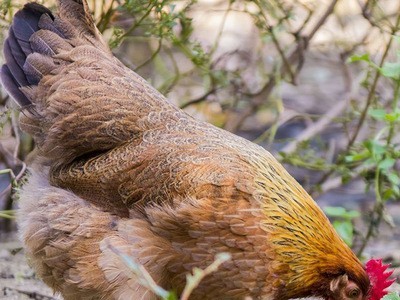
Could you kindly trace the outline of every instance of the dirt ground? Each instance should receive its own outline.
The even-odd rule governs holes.
[[[45,285],[42,281],[35,277],[35,273],[32,268],[29,267],[20,243],[15,234],[13,234],[3,238],[0,242],[0,299],[15,300],[35,299],[40,300],[63,299],[55,295],[50,288]]]
[[[34,271],[29,267],[20,243],[14,234],[0,241],[0,300],[25,300],[29,299],[44,300],[63,299],[59,295],[55,295],[49,287],[48,287],[36,277]],[[396,266],[394,276],[399,279],[400,273],[400,250],[398,244],[398,240],[392,241],[381,241],[374,241],[373,245],[366,249],[366,253],[370,253],[375,257],[382,257],[386,262],[391,262]],[[396,283],[389,289],[392,291],[400,291],[400,285]]]
[[[338,53],[329,54],[319,53],[307,57],[304,68],[299,78],[299,85],[295,87],[284,84],[281,88],[284,109],[283,115],[294,111],[301,114],[322,115],[334,107],[337,100],[343,98],[343,73],[342,67],[338,62]],[[35,277],[35,272],[30,268],[23,250],[15,232],[6,236],[0,236],[0,300],[7,299],[13,300],[36,299],[46,300],[53,299],[63,299],[59,296],[54,294],[52,290]],[[391,263],[394,270],[393,276],[398,280],[389,290],[393,291],[400,291],[400,204],[388,205],[388,211],[391,216],[396,227],[392,228],[386,225],[381,226],[378,238],[371,240],[364,252],[366,258],[374,257],[381,258],[387,263]],[[365,195],[364,185],[353,184],[346,187],[340,187],[316,199],[321,206],[334,205],[359,210],[362,214],[366,214],[374,200]],[[304,130],[303,124],[293,123],[289,126],[285,126],[277,132],[282,139],[295,137]],[[240,132],[243,136],[251,140],[255,139],[265,128],[254,128],[255,119],[252,118],[246,131]],[[322,138],[332,140],[339,146],[343,139],[334,127]],[[303,180],[304,170],[289,169],[290,173],[302,183],[307,182]],[[268,150],[279,150],[283,146],[275,144]],[[363,224],[358,224],[357,228],[363,228]]]

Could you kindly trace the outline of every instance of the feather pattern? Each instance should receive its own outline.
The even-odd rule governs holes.
[[[28,3],[15,17],[5,49],[6,63],[2,68],[1,79],[4,86],[21,106],[30,108],[20,118],[21,129],[33,135],[38,150],[29,180],[21,193],[19,223],[26,250],[39,276],[66,299],[155,299],[155,295],[142,287],[137,277],[131,273],[117,254],[122,253],[129,256],[147,269],[160,286],[182,292],[187,274],[195,267],[204,268],[212,263],[217,253],[230,252],[233,260],[224,263],[218,271],[206,277],[192,295],[192,299],[242,299],[247,296],[257,299],[286,299],[313,295],[339,300],[343,289],[355,286],[362,300],[367,295],[369,280],[360,262],[338,236],[320,209],[303,189],[265,149],[237,136],[193,118],[173,105],[142,78],[113,57],[93,22],[85,0],[58,0],[59,14],[53,14],[38,4]]]
[[[4,56],[7,62],[7,65],[14,79],[17,83],[20,86],[24,86],[28,85],[28,82],[24,73],[22,69],[19,65],[13,54],[13,50],[11,49],[9,40],[5,40],[7,41],[4,44]]]
[[[20,68],[22,70],[24,64],[25,56],[21,47],[17,41],[13,31],[11,29],[9,32],[9,37],[7,40],[7,44],[9,45],[9,49],[10,53],[7,53],[7,51],[4,47],[4,55],[12,55]]]
[[[42,14],[46,14],[51,18],[52,14],[47,8],[35,3],[30,3],[22,10],[18,11],[15,15],[9,31],[9,36],[4,45],[4,56],[7,64],[7,68],[2,68],[1,76],[2,82],[6,90],[10,93],[20,106],[25,107],[29,107],[31,103],[29,99],[20,91],[21,87],[28,86],[33,83],[37,83],[38,80],[26,74],[24,68],[25,63],[27,56],[33,52],[30,41],[32,34],[39,30],[38,24]]]
[[[30,100],[28,99],[24,93],[20,90],[20,86],[14,77],[9,68],[6,64],[1,67],[0,76],[2,84],[10,95],[22,106],[27,106],[31,104]]]

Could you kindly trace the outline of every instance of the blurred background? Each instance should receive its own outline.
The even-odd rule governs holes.
[[[194,116],[242,136],[261,145],[273,153],[323,208],[344,240],[362,259],[381,257],[395,269],[394,276],[400,276],[400,160],[400,111],[399,106],[400,76],[400,0],[258,0],[254,1],[202,0],[194,1],[144,0],[88,0],[97,24],[115,54],[123,63],[146,79],[172,102]],[[56,299],[48,289],[37,280],[26,262],[16,233],[15,214],[18,207],[18,188],[23,182],[27,157],[34,147],[32,139],[18,129],[18,116],[21,112],[12,102],[5,91],[1,89],[0,106],[0,299]],[[26,1],[2,0],[0,4],[0,41],[3,42],[13,15]],[[37,1],[55,10],[54,1]],[[394,285],[393,290],[400,290],[399,285]]]

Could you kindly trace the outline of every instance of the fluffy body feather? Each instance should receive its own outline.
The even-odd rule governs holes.
[[[139,285],[135,277],[108,245],[129,255],[147,269],[159,285],[182,292],[186,275],[194,267],[204,268],[212,262],[217,253],[228,252],[233,256],[218,271],[206,277],[193,294],[193,299],[243,299],[246,295],[258,299],[285,299],[315,295],[333,299],[366,299],[369,287],[369,279],[360,262],[338,236],[321,210],[303,189],[266,150],[241,138],[191,117],[171,104],[145,81],[114,58],[95,27],[85,1],[60,0],[58,16],[38,4],[28,4],[16,14],[4,50],[6,64],[2,66],[1,79],[4,86],[24,110],[20,123],[23,130],[33,135],[38,148],[38,153],[28,181],[21,193],[19,220],[20,232],[28,255],[39,276],[67,299],[155,299],[154,295]]]

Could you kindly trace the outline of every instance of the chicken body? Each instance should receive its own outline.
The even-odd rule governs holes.
[[[114,250],[126,254],[145,267],[160,286],[181,292],[185,284],[185,275],[195,267],[204,268],[213,262],[217,253],[228,252],[233,258],[222,265],[218,271],[206,277],[195,291],[191,299],[242,299],[248,295],[256,299],[285,299],[315,295],[333,299],[363,299],[367,296],[369,280],[360,262],[338,236],[321,210],[303,189],[265,149],[206,123],[194,119],[171,104],[139,76],[124,66],[112,55],[95,27],[88,11],[86,1],[60,0],[58,17],[38,4],[29,4],[15,16],[4,50],[6,61],[1,73],[2,83],[24,110],[20,123],[23,130],[33,135],[38,147],[37,157],[31,167],[30,176],[20,195],[19,227],[27,254],[40,277],[66,299],[155,299],[154,295],[142,286]]]

